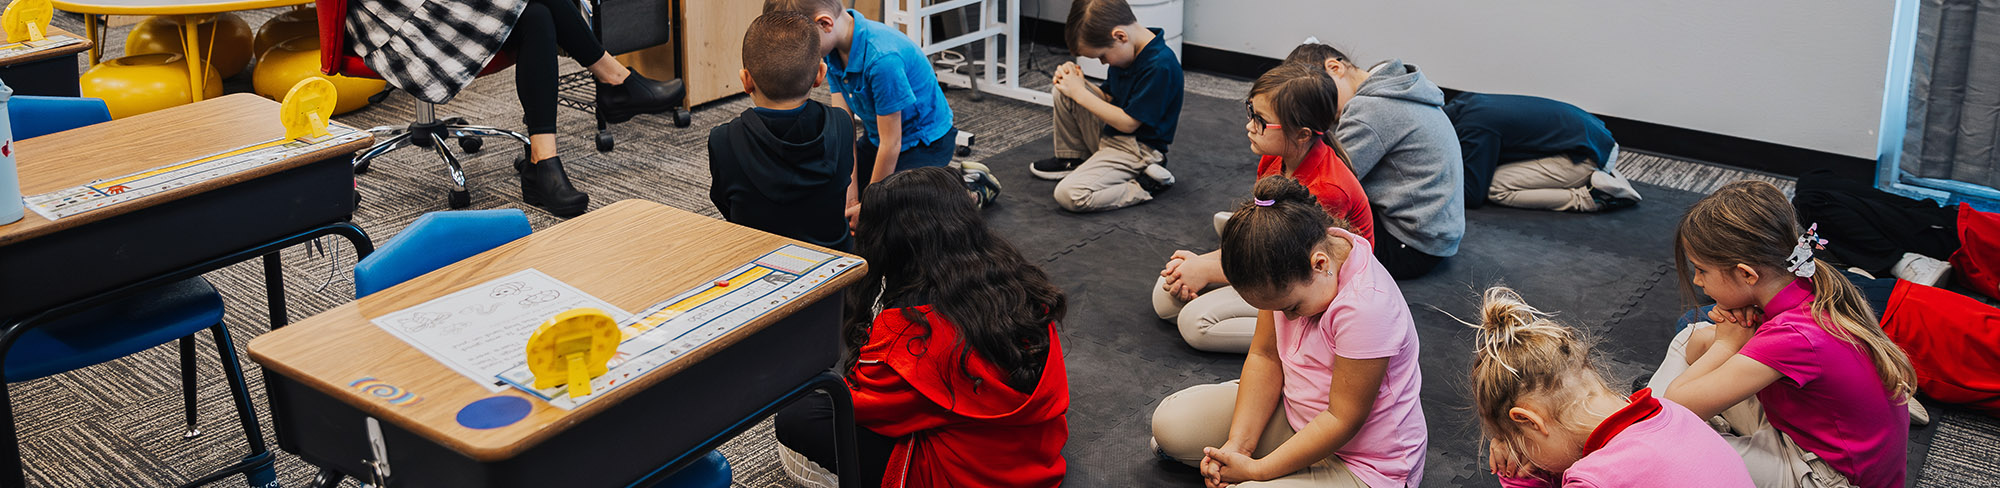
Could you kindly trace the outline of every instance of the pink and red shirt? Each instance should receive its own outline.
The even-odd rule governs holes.
[[[1909,410],[1885,390],[1871,358],[1861,347],[1833,336],[1811,317],[1811,305],[1815,296],[1809,280],[1797,279],[1764,306],[1765,320],[1738,353],[1778,371],[1783,377],[1757,393],[1768,420],[1776,429],[1787,434],[1802,448],[1823,458],[1829,465],[1860,487],[1902,487],[1905,481]]]
[[[1688,409],[1665,399],[1651,396],[1651,389],[1645,389],[1631,395],[1628,406],[1609,416],[1592,431],[1583,449],[1583,457],[1553,479],[1501,477],[1501,485],[1507,488],[1541,488],[1559,485],[1568,488],[1603,487],[1690,487],[1745,488],[1754,486],[1741,457],[1705,422]]]
[[[1290,317],[1274,311],[1276,342],[1283,374],[1282,405],[1291,428],[1300,430],[1329,407],[1335,356],[1353,359],[1389,358],[1387,370],[1366,423],[1336,454],[1356,476],[1373,488],[1420,485],[1428,436],[1427,425],[1419,399],[1422,380],[1418,364],[1418,336],[1407,304],[1394,279],[1374,258],[1369,240],[1343,229],[1333,228],[1334,233],[1347,239],[1353,246],[1338,270],[1339,289],[1328,309],[1316,317]]]

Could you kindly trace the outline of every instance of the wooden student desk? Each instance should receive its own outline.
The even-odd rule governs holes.
[[[364,232],[347,221],[354,207],[349,155],[372,144],[372,138],[363,138],[240,172],[51,221],[29,209],[23,219],[0,228],[0,326],[9,338],[50,319],[261,256],[264,260],[273,327],[284,324],[283,290],[277,251],[327,234],[346,236],[363,255],[373,249]],[[248,94],[234,95],[15,142],[14,147],[23,195],[34,195],[160,167],[282,137],[276,103]],[[0,486],[21,486],[21,470],[16,441],[0,443]],[[0,408],[0,422],[13,422],[11,409]],[[5,390],[0,388],[0,407],[7,406]]]
[[[56,96],[75,97],[80,96],[79,74],[75,55],[91,49],[94,43],[83,36],[71,33],[50,25],[44,37],[51,38],[61,36],[81,40],[77,43],[31,52],[23,52],[11,50],[0,51],[0,79],[18,95]]]
[[[249,341],[249,355],[267,370],[272,413],[282,447],[325,469],[368,480],[374,459],[365,426],[369,418],[378,420],[391,472],[387,486],[624,486],[658,480],[805,392],[807,386],[829,386],[839,405],[847,405],[845,385],[827,372],[839,358],[839,292],[865,274],[865,265],[853,267],[791,303],[575,409],[564,411],[512,388],[494,394],[373,324],[369,320],[530,267],[626,310],[637,311],[698,286],[786,244],[805,244],[646,201],[628,200],[614,204]],[[522,421],[481,431],[460,425],[455,416],[469,403],[497,395],[526,398],[533,408]],[[349,385],[371,377],[422,398],[400,407]]]

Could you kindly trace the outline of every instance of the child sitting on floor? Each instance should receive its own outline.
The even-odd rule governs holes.
[[[1611,391],[1600,374],[1593,353],[1594,343],[1577,330],[1552,321],[1509,288],[1496,286],[1485,291],[1478,328],[1472,374],[1473,401],[1484,433],[1489,439],[1491,468],[1506,487],[1752,487],[1741,458],[1699,417],[1672,401],[1654,397],[1648,388],[1626,396]]]
[[[1064,32],[1069,47],[1078,56],[1098,59],[1110,66],[1102,88],[1089,84],[1077,63],[1065,63],[1054,72],[1054,156],[1031,164],[1030,172],[1040,179],[1059,180],[1053,195],[1059,206],[1071,212],[1093,212],[1111,210],[1147,202],[1174,185],[1173,175],[1164,168],[1168,147],[1174,139],[1184,94],[1182,70],[1162,31],[1141,26],[1125,0],[1078,0],[1072,3]]]
[[[1352,232],[1373,243],[1372,215],[1368,200],[1352,172],[1347,168],[1339,144],[1322,128],[1332,126],[1338,118],[1334,105],[1338,88],[1321,70],[1305,66],[1288,64],[1273,69],[1256,79],[1246,100],[1249,121],[1246,127],[1252,151],[1263,156],[1256,169],[1259,177],[1278,175],[1296,179],[1310,191],[1327,214],[1350,224]],[[1183,250],[1173,253],[1152,293],[1156,311],[1163,320],[1177,320],[1182,337],[1196,349],[1214,352],[1243,353],[1249,349],[1258,312],[1227,286],[1220,264],[1220,250],[1199,255]],[[1226,286],[1209,292],[1209,286]],[[1226,212],[1217,216],[1226,220]]]
[[[744,40],[742,82],[754,105],[732,121],[712,128],[707,142],[712,181],[709,197],[723,217],[731,222],[837,250],[848,251],[852,248],[851,234],[843,214],[845,193],[854,169],[852,120],[845,110],[828,107],[808,97],[810,90],[820,84],[826,69],[817,52],[817,34],[810,19],[794,12],[773,12],[757,17],[747,29]]]
[[[1285,62],[1321,67],[1339,86],[1337,105],[1340,114],[1338,126],[1332,130],[1349,157],[1347,161],[1372,199],[1377,258],[1398,280],[1422,277],[1457,251],[1465,230],[1464,210],[1463,165],[1458,137],[1442,108],[1445,101],[1442,91],[1415,67],[1392,58],[1365,70],[1353,64],[1346,55],[1331,46],[1312,41],[1295,48]]]
[[[1783,193],[1767,182],[1741,181],[1726,185],[1689,208],[1675,234],[1675,259],[1687,296],[1697,287],[1716,301],[1711,326],[1690,327],[1678,333],[1650,386],[1703,418],[1719,415],[1726,426],[1725,440],[1737,449],[1758,486],[1828,486],[1901,487],[1905,480],[1909,412],[1904,405],[1918,382],[1909,358],[1877,326],[1874,314],[1854,284],[1813,254],[1822,243],[1812,229],[1801,229]]]
[[[1418,336],[1408,307],[1396,283],[1370,253],[1368,240],[1344,229],[1316,203],[1311,193],[1292,179],[1274,175],[1258,181],[1253,198],[1230,218],[1223,236],[1221,263],[1227,276],[1247,302],[1261,310],[1239,382],[1195,386],[1166,397],[1151,419],[1158,455],[1198,467],[1208,486],[1295,486],[1380,487],[1421,485],[1428,436],[1425,417],[1419,402]]]
[[[846,379],[852,394],[862,480],[851,486],[918,487],[1056,487],[1063,479],[1069,393],[1057,326],[1066,312],[1065,298],[1044,273],[988,228],[965,193],[958,173],[940,166],[896,173],[866,191],[854,253],[868,260],[868,274],[848,292],[847,310],[855,311],[841,326],[850,363]],[[787,471],[807,486],[834,486],[822,466],[834,466],[833,409],[827,397],[816,395],[777,415],[776,429]]]

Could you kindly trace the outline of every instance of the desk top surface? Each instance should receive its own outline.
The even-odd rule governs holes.
[[[84,14],[115,15],[171,15],[216,13],[309,4],[314,0],[53,0],[54,7],[59,10]]]
[[[627,200],[616,203],[449,266],[253,339],[248,348],[250,356],[268,371],[290,378],[384,420],[483,462],[505,460],[736,343],[812,303],[835,294],[865,275],[865,266],[849,270],[784,307],[739,328],[573,410],[561,410],[514,388],[492,393],[370,322],[374,318],[531,267],[625,310],[639,310],[680,293],[789,243],[839,255],[843,254],[643,200]],[[527,417],[511,425],[485,430],[470,429],[456,422],[456,413],[470,402],[494,396],[526,398],[534,407]],[[420,401],[397,407],[348,385],[368,376],[422,397]]]
[[[87,50],[92,46],[92,42],[85,36],[72,33],[55,26],[51,25],[45,35],[46,37],[65,36],[81,40],[81,42],[67,45],[56,48],[24,54],[14,55],[0,55],[0,66],[17,64],[59,57],[70,56]]]
[[[14,142],[22,195],[36,195],[186,161],[284,137],[284,128],[279,124],[278,103],[250,94],[236,94]],[[366,136],[357,140],[248,170],[52,221],[30,210],[21,221],[0,226],[0,247],[271,174],[367,148],[373,139]]]

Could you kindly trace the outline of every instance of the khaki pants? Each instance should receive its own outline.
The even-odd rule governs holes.
[[[1487,198],[1495,204],[1511,207],[1544,210],[1588,212],[1597,210],[1598,205],[1590,194],[1592,174],[1596,171],[1596,165],[1589,159],[1573,159],[1565,154],[1542,158],[1504,163],[1495,169]]]
[[[1798,446],[1790,436],[1772,427],[1765,415],[1759,400],[1754,396],[1727,409],[1708,422],[1743,459],[1752,480],[1758,488],[1839,488],[1855,486],[1817,455]],[[1675,337],[1663,362],[1649,383],[1655,395],[1663,396],[1667,386],[1688,368],[1689,363],[1686,357],[1689,339],[1694,330],[1714,327],[1711,323],[1701,322],[1685,328]]]
[[[1131,135],[1104,136],[1105,122],[1058,91],[1054,96],[1054,155],[1059,158],[1085,159],[1083,163],[1056,185],[1053,195],[1060,207],[1072,212],[1092,212],[1116,209],[1151,201],[1152,195],[1140,186],[1136,179],[1146,167],[1164,160],[1163,154],[1139,142]]]
[[[1163,277],[1157,280],[1152,290],[1152,299],[1155,310],[1161,319],[1175,321],[1183,338],[1190,346],[1203,351],[1240,354],[1247,353],[1253,336],[1259,311],[1243,300],[1233,287],[1226,286],[1207,291],[1188,301],[1181,301],[1163,289],[1165,282]]]
[[[1188,388],[1167,397],[1156,410],[1152,419],[1154,437],[1162,454],[1189,465],[1199,467],[1204,447],[1218,447],[1227,442],[1238,385],[1234,380],[1228,383],[1199,385]],[[1337,456],[1331,456],[1296,472],[1269,481],[1240,483],[1232,486],[1249,488],[1320,487],[1367,488],[1366,484],[1352,473]],[[1295,435],[1281,408],[1275,408],[1252,455],[1259,458],[1267,455]]]

